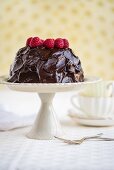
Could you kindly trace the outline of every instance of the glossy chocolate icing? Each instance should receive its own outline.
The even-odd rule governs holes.
[[[9,82],[20,83],[64,83],[79,82],[84,81],[84,76],[80,61],[78,57],[74,55],[71,49],[70,48],[64,49],[52,48],[54,49],[49,49],[42,46],[33,48],[31,48],[28,46],[21,48],[17,53],[13,64],[11,65],[10,70],[10,76],[8,80]]]

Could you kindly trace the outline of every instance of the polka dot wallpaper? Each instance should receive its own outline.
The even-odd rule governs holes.
[[[16,53],[18,49],[24,46],[26,41],[27,37],[32,36],[39,36],[43,38],[54,37],[52,38],[61,37],[69,38],[70,46],[76,54],[80,57],[84,71],[86,75],[92,75],[102,77],[105,79],[114,79],[114,0],[0,0],[0,75],[8,74],[10,65],[13,61]]]

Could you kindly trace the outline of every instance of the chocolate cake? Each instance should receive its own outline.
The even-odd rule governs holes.
[[[40,39],[36,39],[38,40],[37,42],[35,38],[29,38],[27,42],[27,45],[19,50],[16,55],[14,62],[11,66],[10,69],[10,75],[8,79],[8,82],[21,83],[67,83],[80,82],[84,81],[84,74],[81,66],[81,62],[79,58],[73,53],[72,49],[69,48],[69,44],[67,40],[65,39],[61,39],[59,38],[55,40],[53,39],[48,39],[44,41]]]

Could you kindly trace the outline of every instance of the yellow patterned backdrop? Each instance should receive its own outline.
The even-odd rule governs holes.
[[[80,57],[84,71],[88,75],[95,75],[100,76],[106,79],[114,79],[114,0],[0,0],[0,75],[4,74],[8,74],[9,67],[13,60],[15,56],[16,51],[20,48],[25,45],[25,42],[28,36],[39,36],[43,38],[52,37],[65,37],[69,39],[71,48],[73,48],[74,52]]]

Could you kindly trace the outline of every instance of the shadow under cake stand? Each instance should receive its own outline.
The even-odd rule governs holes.
[[[52,105],[52,101],[55,95],[55,93],[59,92],[78,91],[84,88],[87,84],[91,84],[96,83],[100,81],[100,79],[95,77],[91,77],[85,78],[85,80],[84,82],[74,83],[35,83],[13,83],[7,82],[7,78],[5,76],[1,76],[0,78],[0,82],[1,84],[5,84],[9,89],[22,92],[33,92],[37,93],[41,100],[41,106],[38,114],[30,132],[27,135],[28,138],[41,140],[52,139],[55,137],[53,136],[62,136],[62,132],[60,124],[55,113],[54,109]]]

